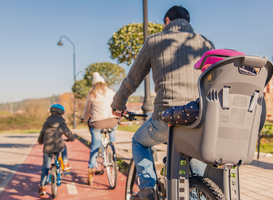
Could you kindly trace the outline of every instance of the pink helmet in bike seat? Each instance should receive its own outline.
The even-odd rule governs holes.
[[[246,55],[242,52],[236,51],[235,50],[223,49],[217,49],[213,50],[210,50],[203,54],[203,56],[195,63],[194,68],[196,69],[200,69],[202,73],[209,67],[214,64],[228,57],[242,55]]]

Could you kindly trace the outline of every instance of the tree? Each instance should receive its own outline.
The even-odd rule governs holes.
[[[93,74],[94,72],[98,72],[104,79],[106,84],[110,87],[120,84],[120,83],[125,77],[125,70],[120,66],[119,65],[107,62],[102,62],[104,63],[95,63],[88,66],[85,70],[86,72],[83,79],[79,81],[76,81],[72,88],[73,91],[76,98],[81,99],[85,97],[92,86]]]
[[[80,99],[81,99],[86,96],[90,88],[89,84],[88,86],[87,84],[87,80],[85,79],[81,79],[83,80],[76,81],[73,86],[72,89],[73,92],[75,96],[75,98]]]
[[[64,93],[60,95],[59,95],[58,99],[56,103],[63,105],[65,109],[64,117],[66,120],[68,124],[72,124],[73,122],[74,103],[74,98],[73,93],[69,92],[68,93]]]
[[[139,52],[144,42],[143,31],[143,23],[133,23],[131,24],[125,25],[116,32],[113,35],[109,40],[108,44],[112,59],[117,59],[119,63],[124,63],[128,65],[128,67],[131,63],[133,59],[134,61]],[[149,35],[152,34],[160,32],[163,30],[163,25],[155,23],[148,23],[148,31]]]
[[[33,120],[39,120],[44,121],[48,116],[48,109],[50,106],[50,102],[45,100],[46,99],[28,99],[30,100],[26,100],[24,107],[24,115],[29,118]]]

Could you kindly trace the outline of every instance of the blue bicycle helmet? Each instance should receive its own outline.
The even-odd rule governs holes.
[[[64,114],[65,112],[65,111],[64,107],[60,104],[53,104],[50,108],[50,112],[53,112],[54,111],[60,114]]]

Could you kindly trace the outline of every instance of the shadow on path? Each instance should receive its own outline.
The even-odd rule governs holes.
[[[270,163],[261,161],[253,160],[249,165],[265,169],[273,170],[273,163]]]
[[[0,143],[0,148],[28,148],[33,146],[33,144],[27,144],[13,143],[4,143],[6,144]]]
[[[38,138],[37,134],[36,136],[32,135],[6,135],[3,137],[10,138],[37,138],[38,140]]]

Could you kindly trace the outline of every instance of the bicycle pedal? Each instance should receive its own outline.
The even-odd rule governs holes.
[[[103,171],[97,171],[96,170],[95,175],[101,175],[105,172]]]

